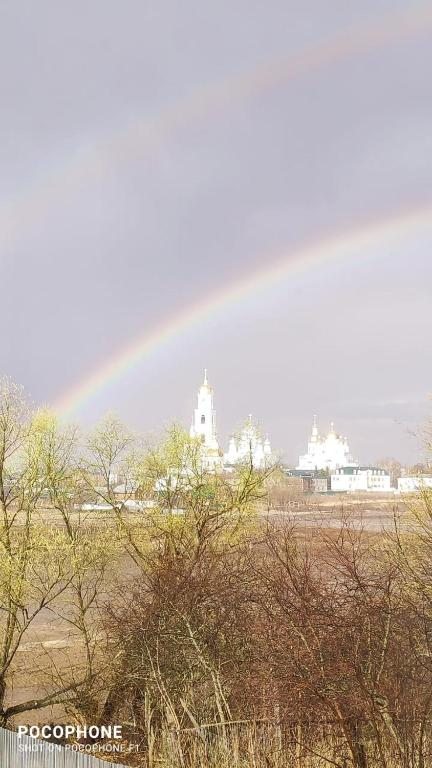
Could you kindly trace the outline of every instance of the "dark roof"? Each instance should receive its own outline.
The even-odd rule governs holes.
[[[321,478],[326,479],[327,476],[324,470],[319,470],[285,469],[285,473],[289,476],[296,477]]]
[[[370,466],[363,466],[355,467],[350,466],[346,467],[341,467],[333,471],[340,474],[348,475],[352,475],[359,471],[373,471],[378,472],[382,475],[389,475],[389,472],[380,467]]]

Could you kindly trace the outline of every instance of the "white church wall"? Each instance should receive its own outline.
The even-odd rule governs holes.
[[[383,493],[392,492],[390,474],[380,468],[370,467],[344,467],[335,470],[331,475],[331,491],[336,492],[352,493],[359,492],[379,492]]]

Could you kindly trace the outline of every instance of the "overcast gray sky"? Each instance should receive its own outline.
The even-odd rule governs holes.
[[[70,0],[0,0],[0,246],[3,323],[1,369],[23,384],[35,402],[51,402],[123,346],[187,305],[259,267],[274,253],[345,228],[353,222],[432,202],[432,21],[415,22],[432,4],[392,0],[220,0],[213,2]],[[389,454],[416,461],[419,441],[411,435],[429,415],[428,393],[432,390],[431,231],[413,231],[390,245],[383,241],[360,256],[323,265],[258,291],[185,330],[87,403],[76,416],[87,424],[111,408],[138,430],[153,431],[177,418],[188,426],[204,365],[214,386],[221,441],[252,411],[268,432],[274,445],[292,462],[304,450],[313,412],[324,428],[332,418],[338,431],[348,435],[352,452],[364,462]],[[289,78],[282,73],[303,54],[307,61]],[[362,45],[362,31],[377,27],[376,40]],[[404,32],[397,13],[409,11]]]

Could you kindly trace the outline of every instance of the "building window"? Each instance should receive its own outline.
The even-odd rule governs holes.
[[[205,415],[202,415],[201,418],[201,424],[204,424],[205,422]]]

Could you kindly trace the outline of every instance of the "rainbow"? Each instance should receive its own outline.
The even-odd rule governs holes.
[[[366,257],[372,247],[377,247],[423,229],[432,229],[432,201],[420,206],[363,222],[320,240],[301,245],[278,256],[263,254],[263,262],[267,264],[272,256],[270,265],[260,268],[183,309],[154,327],[147,329],[131,343],[124,347],[60,397],[54,404],[54,409],[65,418],[77,412],[82,406],[108,386],[131,371],[140,363],[148,358],[152,352],[171,341],[203,320],[243,300],[297,274],[340,260]]]
[[[21,237],[26,227],[38,221],[52,206],[69,200],[71,195],[92,181],[101,178],[114,163],[134,161],[145,153],[153,152],[166,141],[166,136],[181,128],[223,113],[229,108],[234,107],[267,91],[346,59],[428,31],[432,25],[432,6],[427,3],[397,12],[391,11],[366,25],[353,27],[334,37],[294,53],[267,61],[252,71],[232,76],[219,83],[209,84],[193,92],[190,97],[160,110],[156,115],[142,115],[97,137],[95,142],[82,142],[75,150],[53,160],[52,166],[41,176],[33,179],[25,189],[0,206],[0,234],[3,241],[10,244],[16,237]]]

